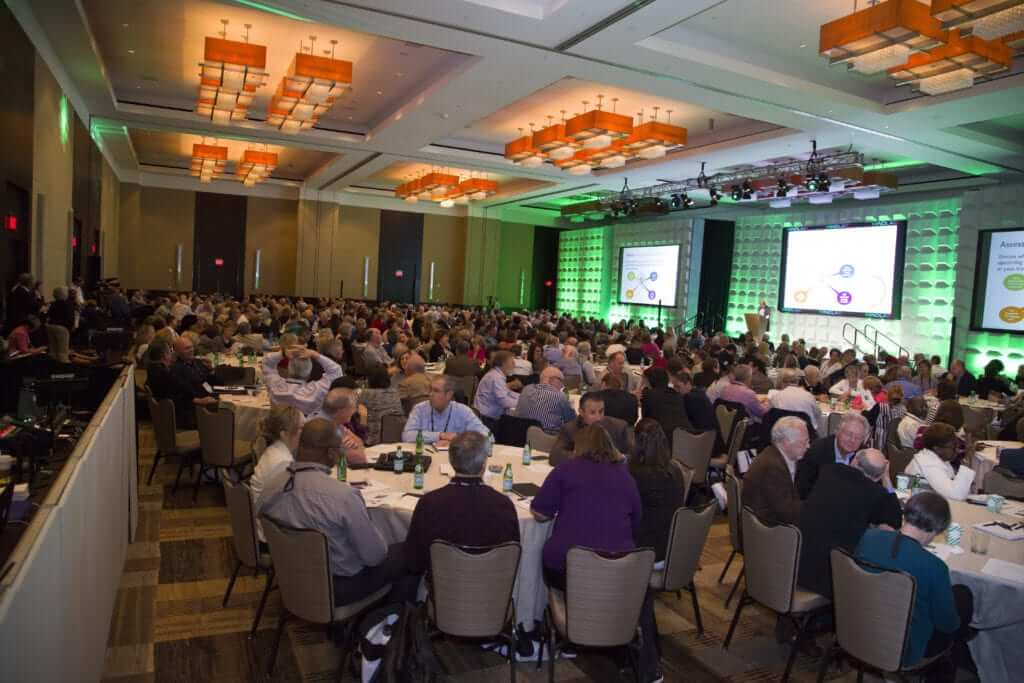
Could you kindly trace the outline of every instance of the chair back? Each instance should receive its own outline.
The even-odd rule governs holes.
[[[684,501],[688,500],[689,491],[693,481],[693,470],[683,465],[677,460],[670,461],[670,466],[677,469],[683,483],[683,499]]]
[[[725,476],[725,486],[727,494],[727,516],[729,528],[730,540],[733,550],[742,554],[743,550],[742,535],[742,520],[741,513],[743,509],[742,500],[742,481],[728,471]]]
[[[261,525],[269,546],[277,583],[280,588],[282,601],[287,611],[311,623],[326,624],[332,621],[334,610],[333,584],[330,569],[328,541],[320,531],[295,529],[281,524],[266,515],[261,515]]]
[[[734,469],[734,471],[738,471],[737,464],[737,455],[743,443],[750,421],[747,417],[735,422],[727,453],[727,465],[731,465]]]
[[[822,436],[827,436],[833,434],[838,430],[843,417],[843,413],[839,411],[829,413],[827,420],[827,434]]]
[[[234,413],[228,409],[220,409],[210,410],[205,407],[201,406],[196,409],[196,418],[203,463],[218,467],[231,467],[234,463]]]
[[[380,438],[379,442],[384,444],[397,443],[401,441],[402,432],[407,421],[407,417],[396,415],[384,415],[381,419]]]
[[[709,463],[713,454],[716,436],[714,431],[707,431],[695,434],[678,428],[672,434],[672,456],[686,467],[693,471],[693,481],[704,482],[706,478]]]
[[[746,591],[753,599],[780,614],[791,612],[797,579],[797,572],[801,546],[801,535],[799,529],[792,525],[766,526],[749,507],[742,510],[742,534]]]
[[[416,405],[424,401],[428,401],[428,398],[424,396],[420,397],[414,398],[406,398],[400,399],[405,416],[408,416]]]
[[[495,441],[499,444],[521,447],[525,445],[528,431],[531,426],[541,427],[541,423],[537,420],[517,417],[505,414],[499,418],[495,435]]]
[[[686,588],[692,581],[712,523],[714,519],[716,502],[712,501],[701,508],[680,508],[675,511],[670,529],[666,555],[664,591],[673,592]]]
[[[859,562],[842,549],[833,549],[830,554],[831,558],[835,631],[839,646],[855,658],[885,672],[900,671],[909,633],[916,590],[915,578],[904,572],[879,568]]]
[[[217,366],[213,371],[216,381],[221,384],[227,386],[252,385],[256,383],[256,368],[252,366],[240,367],[222,364]]]
[[[255,524],[251,491],[245,483],[232,483],[228,477],[223,477],[223,483],[228,511],[231,523],[234,549],[238,560],[248,567],[254,568],[259,565],[259,550]]]
[[[163,454],[172,453],[176,450],[176,418],[174,402],[169,399],[156,400],[151,394],[148,399],[152,424],[158,450]]]
[[[463,548],[445,541],[434,541],[430,547],[430,596],[433,606],[434,622],[439,630],[454,637],[477,638],[494,637],[502,632],[512,616],[512,593],[515,583],[521,552],[520,543],[507,543],[488,548]]]
[[[729,444],[730,439],[733,427],[738,411],[730,408],[720,401],[716,401],[715,411],[715,415],[718,425],[720,435],[724,444]]]
[[[1016,476],[1008,469],[997,465],[990,473],[985,476],[984,485],[985,492],[989,494],[997,494],[1009,498],[1019,500],[1024,500],[1024,478]]]
[[[456,393],[461,392],[465,397],[468,404],[472,405],[475,396],[475,392],[478,382],[478,378],[474,376],[457,376],[453,377]]]
[[[780,419],[784,417],[796,417],[802,419],[806,424],[810,441],[814,442],[817,438],[816,426],[806,412],[800,411],[788,410],[774,407],[767,412],[762,421],[763,431],[769,442],[771,430],[775,423]]]
[[[574,546],[567,553],[566,635],[570,642],[587,647],[614,647],[630,643],[636,635],[638,621],[649,583],[655,557],[654,549],[641,548],[613,557],[605,556],[592,549]]]
[[[995,413],[993,409],[989,408],[981,408],[973,406],[963,406],[964,422],[963,428],[967,433],[972,434],[981,438],[989,438],[989,429],[994,419]]]
[[[897,424],[894,420],[887,430],[887,437],[884,452],[889,462],[889,466],[890,476],[894,477],[898,474],[903,473],[912,460],[916,452],[914,448],[903,448],[899,439]]]
[[[526,436],[527,442],[530,446],[532,451],[538,451],[546,454],[550,453],[557,440],[557,436],[544,432],[542,428],[534,425],[529,427]]]
[[[582,385],[582,375],[566,375],[564,378],[564,388],[571,391],[580,389]]]

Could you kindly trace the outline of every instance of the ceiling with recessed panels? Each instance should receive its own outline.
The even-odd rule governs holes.
[[[967,90],[931,97],[897,85],[883,73],[867,76],[833,65],[818,53],[819,27],[854,11],[852,0],[418,0],[51,0],[7,2],[60,79],[78,113],[89,122],[121,179],[152,184],[165,182],[161,167],[184,167],[186,140],[209,137],[281,148],[281,164],[265,185],[301,183],[301,191],[345,203],[364,203],[420,211],[438,207],[403,204],[388,191],[424,170],[443,167],[501,180],[502,192],[468,209],[506,211],[510,206],[537,207],[539,220],[569,198],[619,190],[626,179],[632,187],[697,176],[703,163],[708,174],[767,160],[806,155],[815,139],[820,149],[854,149],[873,164],[893,163],[906,188],[929,190],[1019,179],[1024,171],[1024,77],[1020,55],[1010,69]],[[672,109],[672,123],[689,128],[688,144],[665,157],[575,177],[546,164],[537,168],[517,167],[503,157],[504,145],[533,123],[540,128],[564,109],[570,117],[600,95],[604,106],[632,116],[659,107],[659,121]],[[258,92],[245,120],[224,126],[194,114],[204,38],[222,31],[221,19],[228,20],[227,37],[267,45],[268,85]],[[292,135],[264,123],[268,101],[298,49],[311,48],[316,55],[332,48],[336,56],[353,62],[353,84],[312,129]]]

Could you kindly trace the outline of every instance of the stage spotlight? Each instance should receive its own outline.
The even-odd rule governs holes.
[[[730,195],[733,200],[738,201],[742,198],[742,191],[739,185],[735,185],[731,187]]]
[[[821,173],[818,177],[818,183],[820,191],[826,192],[830,189],[831,182],[827,173]]]
[[[752,188],[751,184],[749,180],[744,180],[742,188],[742,199],[746,200],[751,199],[752,195]]]
[[[679,194],[671,194],[671,205],[673,209],[679,209],[683,203]]]
[[[718,189],[712,186],[709,191],[710,198],[712,205],[717,204],[721,196],[721,195]]]
[[[816,176],[811,176],[807,178],[805,185],[808,191],[813,193],[818,191],[819,187],[818,180]]]
[[[778,183],[778,187],[776,197],[781,198],[786,197],[789,187],[787,181],[783,178],[779,178]]]
[[[684,192],[682,195],[682,202],[683,208],[687,209],[691,208],[695,205],[695,201],[691,198]]]

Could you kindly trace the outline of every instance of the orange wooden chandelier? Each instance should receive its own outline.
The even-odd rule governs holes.
[[[215,122],[226,123],[244,119],[257,89],[265,85],[268,75],[266,71],[266,47],[245,42],[227,40],[227,20],[221,20],[224,27],[220,38],[210,37],[205,38],[204,57],[200,65],[200,83],[196,113]]]
[[[201,183],[208,183],[223,173],[228,154],[228,148],[224,146],[198,143],[193,145],[191,168],[191,175],[199,177]]]
[[[970,30],[972,35],[983,40],[996,40],[1024,30],[1024,0],[931,0],[931,14],[942,23],[944,29],[953,29]]]
[[[236,176],[244,185],[251,186],[268,178],[278,162],[278,155],[271,152],[251,149],[247,149],[238,163],[235,172]]]
[[[295,55],[287,74],[280,83],[272,99],[268,112],[267,123],[285,132],[296,132],[313,127],[319,118],[331,108],[339,96],[352,85],[352,62],[333,58],[333,48],[338,42],[332,39],[331,56],[319,56],[312,54],[313,46],[308,53],[300,52]],[[315,36],[311,36],[311,45],[315,45]]]
[[[901,84],[915,83],[920,91],[930,95],[937,95],[972,87],[977,76],[989,76],[1009,69],[1012,61],[1012,51],[1005,43],[997,41],[986,41],[976,36],[962,37],[959,30],[952,30],[947,44],[926,52],[912,55],[906,64],[889,69],[889,75]]]
[[[846,63],[854,70],[866,74],[878,73],[906,62],[912,52],[928,50],[947,42],[948,37],[940,21],[931,15],[929,7],[915,0],[886,0],[820,26],[819,52],[830,59],[831,64]]]
[[[395,189],[395,196],[411,203],[417,202],[421,199],[437,201],[446,208],[458,204],[466,205],[471,201],[482,201],[495,194],[499,189],[496,181],[480,177],[473,177],[463,180],[452,174],[432,172],[403,184]]]

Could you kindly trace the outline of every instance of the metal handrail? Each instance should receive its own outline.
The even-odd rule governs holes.
[[[910,351],[904,347],[896,340],[882,332],[871,323],[865,323],[863,333],[867,338],[873,332],[874,356],[878,354],[879,345],[878,341],[880,337],[885,341],[894,346],[897,350],[897,356],[903,356],[910,358]]]
[[[866,343],[868,340],[868,335],[852,323],[847,322],[843,324],[842,335],[844,341],[852,346],[856,350],[862,354],[866,354],[869,353],[859,346],[858,341],[858,337],[863,337]],[[851,340],[848,335],[848,330],[853,330],[853,337]]]

